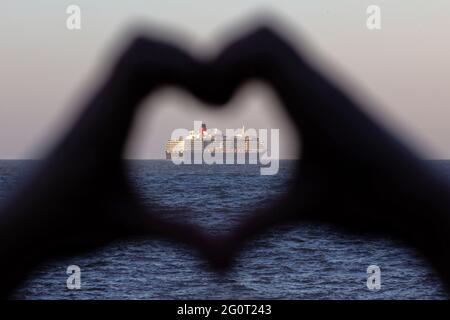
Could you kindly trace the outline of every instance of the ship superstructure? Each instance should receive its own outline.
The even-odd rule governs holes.
[[[245,159],[245,163],[251,163],[250,159],[259,159],[259,154],[265,150],[265,147],[258,137],[249,134],[245,131],[245,127],[233,130],[233,134],[228,136],[217,128],[207,129],[203,122],[199,130],[189,130],[187,135],[176,140],[169,139],[166,144],[165,149],[166,159],[170,160],[174,156],[185,159],[193,159],[196,153],[206,153],[215,156],[221,154],[224,156],[223,163],[229,162],[225,160],[230,158],[230,154],[234,160],[240,159]]]

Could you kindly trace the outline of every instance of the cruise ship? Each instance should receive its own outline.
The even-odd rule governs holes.
[[[234,130],[233,135],[228,137],[220,130],[216,128],[207,129],[205,123],[202,123],[199,130],[190,130],[187,135],[176,140],[169,139],[166,144],[165,149],[166,160],[171,160],[174,155],[188,163],[194,163],[195,153],[208,153],[214,156],[221,154],[223,155],[223,163],[229,163],[232,158],[235,163],[252,163],[252,161],[259,162],[259,155],[266,150],[264,145],[259,138],[246,134],[245,127]]]

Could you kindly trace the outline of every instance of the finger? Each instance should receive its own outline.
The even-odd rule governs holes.
[[[193,67],[194,61],[185,51],[174,46],[161,41],[153,40],[149,38],[137,37],[124,52],[114,67],[106,82],[101,85],[87,104],[79,118],[54,153],[57,157],[79,157],[81,149],[83,159],[117,159],[122,154],[133,118],[142,99],[157,87],[170,83],[180,82]]]
[[[259,235],[264,233],[280,225],[297,223],[311,219],[318,208],[317,202],[312,201],[310,193],[306,191],[306,185],[299,187],[294,187],[283,196],[277,200],[255,211],[249,216],[243,219],[232,231],[228,237],[227,241],[232,248],[227,249],[231,252],[238,252],[239,249],[245,246],[245,243]]]
[[[183,243],[200,250],[200,251],[211,243],[211,237],[199,227],[182,218],[186,213],[179,210],[168,209],[164,209],[156,204],[150,205],[146,205],[136,202],[129,206],[127,212],[131,213],[127,217],[126,228],[124,228],[126,236],[133,236],[153,238],[158,238],[172,241],[176,243]]]

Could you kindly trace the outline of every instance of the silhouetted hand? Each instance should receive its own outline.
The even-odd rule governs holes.
[[[374,232],[400,238],[421,251],[439,272],[448,287],[450,283],[450,185],[435,174],[424,161],[418,159],[411,151],[364,113],[362,107],[316,70],[285,40],[273,31],[266,28],[262,28],[227,47],[212,64],[225,78],[224,82],[230,81],[229,87],[241,82],[243,78],[257,77],[267,81],[277,92],[287,113],[298,129],[302,150],[301,160],[298,164],[296,179],[290,191],[271,206],[257,210],[230,234],[224,235],[218,245],[222,248],[212,260],[220,267],[227,267],[245,241],[257,234],[280,223],[310,221],[334,224],[348,231],[365,232]]]
[[[163,80],[179,59],[179,51],[161,43],[152,44],[152,54],[143,58],[142,39],[136,39],[121,56],[109,78],[94,95],[79,118],[67,134],[39,167],[34,174],[8,201],[0,213],[0,233],[2,241],[0,247],[0,272],[5,276],[0,287],[0,294],[4,296],[9,294],[37,264],[51,257],[80,253],[121,238],[134,236],[161,237],[193,245],[200,249],[208,244],[210,239],[196,227],[186,222],[167,221],[159,214],[162,210],[157,204],[144,206],[128,180],[127,169],[122,154],[135,109],[145,93],[152,89],[153,84],[149,82],[143,83],[142,75],[151,75],[155,83]],[[146,40],[144,45],[150,45]]]

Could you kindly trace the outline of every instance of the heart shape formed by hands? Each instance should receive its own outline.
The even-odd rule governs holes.
[[[310,65],[274,28],[263,25],[234,40],[212,59],[200,60],[173,44],[144,37],[137,37],[122,55],[106,82],[94,96],[67,136],[63,139],[31,181],[10,202],[6,209],[12,226],[2,230],[4,234],[23,234],[10,258],[20,260],[24,267],[7,282],[12,288],[25,272],[45,257],[92,248],[120,237],[136,235],[162,236],[196,246],[216,267],[227,267],[247,239],[279,223],[310,220],[335,224],[356,231],[386,232],[401,237],[422,250],[448,282],[448,258],[444,249],[448,242],[443,225],[448,226],[448,194],[443,183],[428,171],[427,166],[405,147],[362,112],[362,108]],[[257,210],[230,233],[212,238],[193,225],[159,218],[157,205],[147,209],[139,200],[128,181],[124,164],[121,159],[133,118],[140,102],[147,96],[163,86],[176,86],[187,90],[200,100],[217,107],[224,105],[244,82],[255,77],[265,81],[276,91],[287,113],[297,128],[302,141],[302,156],[294,185],[289,192],[270,207]],[[37,254],[22,259],[20,253],[36,244],[40,248]],[[433,219],[426,219],[429,212],[433,213]]]

